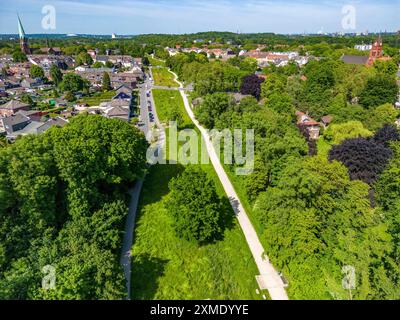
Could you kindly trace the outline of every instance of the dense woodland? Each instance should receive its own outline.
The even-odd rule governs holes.
[[[127,188],[144,175],[146,168],[145,156],[147,144],[143,134],[129,125],[118,120],[112,120],[99,116],[79,116],[71,119],[70,124],[63,128],[53,128],[44,134],[28,136],[17,140],[14,144],[0,148],[0,299],[124,299],[126,295],[125,279],[119,262],[124,225],[127,212]],[[41,280],[47,274],[41,272],[48,264],[56,269],[56,289],[46,291],[42,289]]]

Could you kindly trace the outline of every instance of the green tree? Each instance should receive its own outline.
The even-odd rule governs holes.
[[[225,220],[224,213],[226,210],[221,199],[217,195],[214,182],[201,168],[193,166],[188,166],[182,174],[170,182],[169,187],[171,191],[166,205],[174,218],[174,226],[176,231],[179,236],[190,241],[195,241],[199,243],[205,243],[213,241],[221,237],[224,227]]]
[[[63,75],[61,71],[58,67],[57,65],[53,64],[50,69],[50,76],[55,85],[58,86],[60,85],[63,79]]]
[[[346,123],[340,124],[331,124],[328,128],[324,133],[324,138],[331,143],[336,145],[340,144],[347,139],[358,138],[362,138],[360,137],[366,138],[370,137],[374,134],[365,128],[361,122],[355,121],[351,121]]]
[[[381,296],[382,287],[387,284],[392,289],[397,285],[389,280],[385,258],[391,251],[390,237],[381,218],[377,216],[367,200],[369,186],[359,181],[350,181],[346,168],[337,162],[329,162],[321,157],[315,157],[293,162],[283,171],[276,186],[268,189],[266,193],[260,196],[255,207],[256,214],[263,223],[266,249],[275,266],[282,271],[290,283],[289,294],[293,299],[349,299],[349,292],[342,287],[342,266],[349,265],[356,269],[356,288],[352,293],[354,299],[371,299]],[[386,280],[379,282],[373,280],[379,277]]]
[[[109,74],[106,72],[103,73],[102,85],[102,89],[103,91],[107,91],[111,90],[111,82]]]
[[[93,64],[93,60],[91,56],[86,52],[80,52],[77,56],[75,60],[76,66],[85,65],[89,66]]]
[[[196,115],[201,123],[205,125],[207,128],[211,129],[215,127],[215,122],[222,113],[226,111],[233,106],[233,100],[228,94],[224,93],[216,93],[205,96],[204,100],[201,104],[196,110]]]
[[[15,51],[12,55],[12,58],[15,63],[24,62],[28,61],[26,54],[25,54],[19,50]]]
[[[364,122],[367,128],[374,131],[378,130],[386,124],[394,124],[398,117],[399,113],[392,104],[385,104],[380,106],[375,109],[369,110],[365,119]]]
[[[90,67],[95,68],[103,68],[104,66],[105,65],[101,62],[98,61],[96,62]]]
[[[385,74],[391,76],[395,76],[398,71],[398,66],[395,62],[391,60],[387,61],[382,61],[378,60],[374,63],[374,67],[377,72],[381,74]]]
[[[85,90],[86,84],[83,78],[79,75],[72,73],[67,73],[63,78],[63,80],[61,84],[61,88],[64,92],[69,91],[73,93],[74,93]]]
[[[45,76],[44,71],[41,67],[34,65],[33,64],[30,68],[30,77],[33,78],[44,78]]]
[[[379,74],[374,77],[369,78],[364,89],[363,90],[360,95],[360,103],[363,107],[368,108],[373,108],[387,103],[394,104],[397,98],[398,92],[399,90],[395,78],[386,74]]]

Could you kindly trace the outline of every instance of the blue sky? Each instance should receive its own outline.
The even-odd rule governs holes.
[[[346,1],[280,0],[179,0],[68,0],[12,0],[1,4],[0,15],[0,33],[17,33],[16,11],[20,14],[26,33],[80,33],[103,34],[185,33],[216,30],[221,31],[243,32],[308,33],[343,31],[341,22],[343,18],[342,10],[345,5],[353,5],[356,10],[356,30],[343,30],[347,31],[394,31],[400,29],[400,0],[383,0],[379,1],[365,0]],[[43,17],[42,10],[43,5],[53,5],[56,10],[56,30],[45,30],[40,26]]]

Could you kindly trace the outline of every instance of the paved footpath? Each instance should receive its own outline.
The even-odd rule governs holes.
[[[131,251],[133,240],[133,232],[135,228],[136,213],[137,211],[141,190],[143,185],[143,181],[138,181],[133,189],[129,190],[131,198],[129,206],[129,211],[128,215],[126,219],[125,232],[123,243],[122,253],[120,262],[123,267],[126,281],[127,291],[127,299],[130,300],[131,298]]]
[[[180,90],[186,110],[194,124],[195,124],[200,131],[205,141],[207,150],[211,161],[220,180],[223,186],[238,220],[261,276],[262,281],[267,289],[272,300],[289,300],[285,288],[284,284],[278,272],[274,269],[267,256],[255,230],[228,177],[220,162],[208,133],[199,123],[196,119],[192,110],[185,92]],[[183,88],[183,84],[179,82],[176,74],[171,71],[169,71],[175,75],[175,80],[179,83],[180,87]]]

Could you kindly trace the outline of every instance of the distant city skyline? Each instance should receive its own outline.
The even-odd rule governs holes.
[[[247,33],[271,32],[280,34],[323,33],[345,32],[350,33],[396,31],[400,29],[398,14],[400,7],[400,0],[390,1],[386,0],[382,1],[361,0],[355,1],[323,1],[303,0],[299,1],[289,0],[280,0],[276,1],[258,0],[241,1],[237,0],[212,1],[202,0],[152,0],[148,1],[138,0],[119,0],[115,1],[107,0],[74,0],[70,1],[60,0],[51,1],[47,0],[15,0],[3,5],[0,15],[0,34],[18,34],[17,11],[20,16],[27,34],[70,34],[127,35],[157,33],[179,34],[212,31],[225,31]],[[42,8],[47,5],[55,6],[56,14],[56,30],[47,30],[42,28]],[[344,15],[342,11],[344,7],[350,5],[355,8],[356,18],[355,30],[343,28],[342,22]]]

